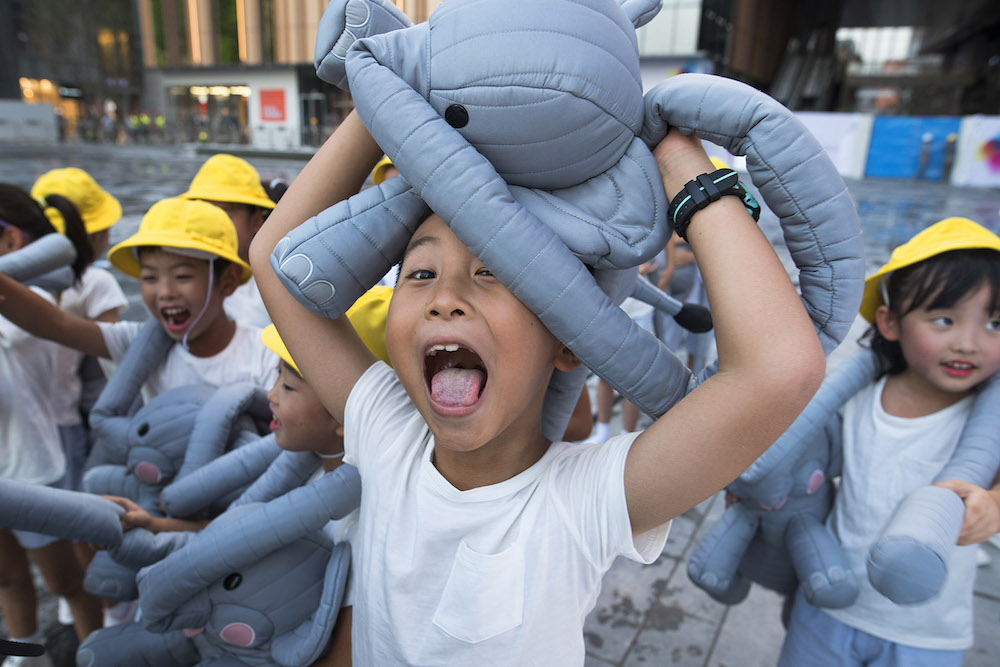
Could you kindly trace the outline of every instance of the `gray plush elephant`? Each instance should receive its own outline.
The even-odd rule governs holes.
[[[139,574],[139,597],[144,621],[96,631],[80,645],[76,663],[83,666],[264,665],[308,665],[325,651],[341,605],[349,566],[350,548],[344,543],[334,544],[323,530],[329,522],[351,513],[360,503],[360,480],[354,467],[345,466],[268,503],[246,504],[221,515],[200,533],[167,533],[155,535],[136,528],[123,534],[120,522],[121,508],[100,496],[0,479],[0,526],[44,533],[66,539],[82,540],[107,547],[115,559],[131,567],[149,566]]]
[[[728,488],[739,498],[695,548],[686,569],[692,581],[722,603],[736,604],[745,597],[752,581],[783,594],[793,593],[800,585],[807,600],[816,607],[841,608],[853,603],[858,594],[858,582],[837,542],[824,523],[834,500],[830,482],[841,472],[841,425],[838,412],[845,402],[879,376],[879,364],[871,350],[861,350],[832,371],[812,400],[786,432]],[[917,604],[937,595],[946,578],[949,552],[955,548],[964,515],[964,503],[952,490],[929,485],[918,489],[903,501],[867,557],[867,574],[874,588],[897,604]],[[1000,463],[1000,381],[996,377],[978,391],[973,409],[952,458],[933,481],[960,479],[985,487],[990,485]]]
[[[334,206],[299,226],[277,245],[270,261],[289,292],[308,308],[330,317],[339,316],[399,259],[413,231],[431,209],[442,217],[464,244],[590,368],[651,416],[660,416],[690,389],[690,373],[654,336],[638,327],[616,305],[633,290],[634,274],[622,274],[659,253],[667,240],[666,200],[651,149],[672,125],[746,156],[753,181],[780,220],[788,247],[798,268],[804,301],[828,352],[845,336],[861,299],[863,251],[855,209],[842,180],[816,140],[788,110],[756,89],[719,77],[688,75],[675,76],[643,97],[634,29],[656,15],[658,0],[490,0],[442,3],[425,23],[413,26],[386,0],[336,0],[328,5],[317,39],[316,61],[319,77],[349,87],[362,122],[402,174]],[[552,440],[560,439],[586,373],[580,369],[572,375],[555,374],[546,397],[543,433]]]
[[[145,405],[138,408],[140,388],[154,368],[163,360],[173,343],[157,323],[150,320],[130,346],[91,412],[94,445],[83,480],[84,489],[92,493],[128,497],[154,515],[162,516],[160,493],[178,474],[192,470],[224,452],[259,438],[260,424],[269,414],[262,390],[248,384],[238,384],[219,389],[206,385],[178,387],[158,395]],[[131,600],[136,598],[135,570],[124,566],[103,552],[97,554],[87,569],[84,586],[92,594],[115,600]],[[206,511],[203,517],[214,516],[242,490],[238,488]]]

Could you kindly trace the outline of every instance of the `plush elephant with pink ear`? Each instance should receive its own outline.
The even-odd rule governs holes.
[[[635,276],[619,277],[662,250],[668,237],[667,204],[658,169],[650,151],[672,125],[747,156],[751,177],[780,221],[799,275],[804,301],[829,352],[847,333],[860,300],[863,277],[863,248],[856,213],[844,183],[818,143],[787,109],[757,90],[720,77],[685,75],[674,77],[643,96],[635,29],[657,14],[659,0],[488,0],[441,3],[426,23],[411,25],[387,0],[336,0],[328,5],[317,38],[316,63],[320,77],[349,88],[362,122],[402,174],[308,219],[277,244],[270,262],[290,293],[308,308],[330,317],[339,316],[399,259],[414,230],[431,209],[442,217],[464,244],[590,368],[652,417],[660,416],[690,389],[690,373],[656,338],[633,323],[616,304],[631,292]],[[555,375],[545,402],[543,431],[549,439],[560,440],[586,371]]]
[[[129,667],[140,664],[156,667],[183,665],[309,665],[321,656],[327,646],[343,600],[351,552],[347,543],[334,543],[324,530],[330,521],[342,518],[359,507],[361,483],[355,468],[344,464],[335,471],[266,504],[245,504],[220,516],[200,533],[166,533],[154,535],[138,528],[122,533],[120,517],[123,510],[111,501],[94,495],[0,479],[0,526],[33,531],[108,547],[109,554],[131,567],[149,566],[139,574],[139,597],[143,622],[126,624],[93,632],[79,647],[76,664],[89,667]]]

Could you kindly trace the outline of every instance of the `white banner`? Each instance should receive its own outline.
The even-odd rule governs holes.
[[[803,112],[794,113],[818,140],[828,154],[841,175],[853,179],[862,179],[864,173],[874,117],[869,114],[852,113]]]

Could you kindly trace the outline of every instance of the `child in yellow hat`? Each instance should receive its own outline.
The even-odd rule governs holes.
[[[781,656],[780,665],[829,664],[861,664],[841,661],[860,640],[874,653],[896,658],[878,664],[908,664],[961,665],[964,650],[973,644],[972,595],[976,569],[976,548],[956,547],[947,565],[948,576],[940,594],[922,605],[899,606],[877,592],[867,577],[865,558],[901,502],[913,491],[932,483],[954,452],[978,387],[1000,370],[1000,237],[967,218],[949,218],[932,225],[893,251],[889,261],[866,280],[860,314],[873,326],[866,335],[881,366],[882,376],[846,402],[842,409],[843,477],[828,524],[844,549],[862,587],[856,603],[842,609],[813,608],[801,594],[797,596]],[[958,544],[981,541],[1000,528],[1000,492],[953,480],[937,484],[955,490],[966,502],[965,524]]]
[[[209,157],[193,178],[187,191],[180,195],[183,199],[202,200],[219,207],[229,215],[237,232],[239,257],[244,261],[248,261],[248,250],[251,240],[263,223],[268,213],[274,208],[276,200],[264,185],[256,169],[247,161],[230,154],[217,154]],[[255,282],[252,278],[237,289],[226,304],[226,311],[233,319],[262,327],[270,323],[270,319],[257,291]]]
[[[249,267],[238,255],[236,232],[230,220],[220,208],[200,201],[171,198],[155,203],[143,218],[137,232],[108,251],[108,259],[114,267],[140,281],[142,299],[152,318],[177,342],[143,387],[145,401],[165,390],[182,385],[202,383],[215,386],[244,381],[268,388],[275,378],[275,356],[260,341],[260,329],[231,320],[223,309],[223,300],[252,275]],[[119,361],[143,325],[138,322],[94,322],[65,313],[0,274],[0,313],[35,335],[61,343],[90,355]]]

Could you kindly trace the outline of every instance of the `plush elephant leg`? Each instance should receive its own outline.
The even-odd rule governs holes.
[[[961,527],[965,509],[962,499],[952,491],[941,487],[929,486],[917,489],[903,501],[878,542],[870,550],[867,559],[867,567],[869,578],[874,588],[894,602],[901,605],[918,604],[929,599],[938,593],[947,576],[947,564],[949,555],[955,547]]]
[[[799,514],[790,518],[786,530],[785,539],[801,588],[810,604],[820,607],[833,608],[842,608],[853,604],[858,594],[858,584],[847,562],[843,551],[830,531],[814,517],[804,514]]]
[[[253,483],[282,455],[282,451],[277,445],[272,434],[225,454],[179,478],[162,490],[160,501],[165,512],[174,517],[190,517],[213,504],[216,499],[230,492]]]
[[[126,601],[135,600],[138,596],[138,590],[135,570],[119,564],[113,560],[107,551],[98,551],[86,571],[84,579],[84,589],[93,595],[103,598],[118,601]]]
[[[199,656],[192,642],[184,636],[182,631],[159,634],[149,632],[136,623],[128,623],[98,630],[87,637],[80,645],[76,654],[76,664],[80,667],[169,667],[190,666],[198,663]]]
[[[687,569],[689,578],[712,597],[721,603],[730,605],[740,603],[748,593],[751,582],[739,574],[739,566],[749,543],[758,530],[759,520],[738,503],[728,508],[721,519],[701,541],[689,559]]]
[[[83,489],[91,494],[124,496],[138,501],[145,493],[144,487],[135,476],[128,474],[126,466],[107,464],[93,467],[86,471],[83,477]]]
[[[409,27],[413,22],[394,5],[386,0],[335,0],[328,4],[321,19],[316,38],[314,63],[318,78],[348,91],[348,84],[345,63],[347,52],[355,41],[369,36]]]

